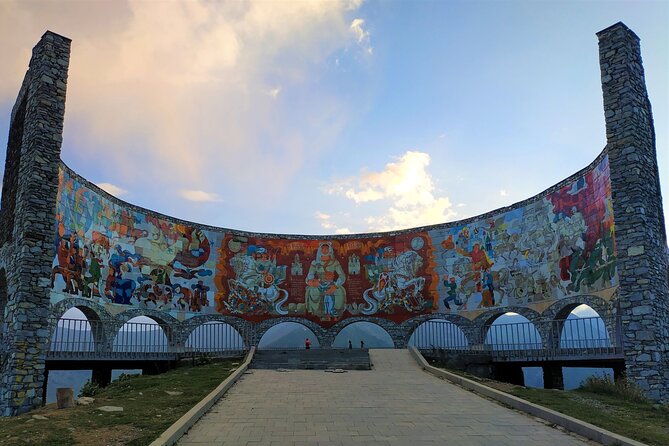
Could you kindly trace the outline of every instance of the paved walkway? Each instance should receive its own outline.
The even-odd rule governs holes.
[[[297,371],[251,370],[180,440],[179,445],[329,445],[406,445],[410,446],[433,445],[579,445],[588,444],[578,438],[552,428],[537,420],[501,406],[422,371],[407,350],[370,350],[373,371],[351,371],[339,374],[320,371]]]

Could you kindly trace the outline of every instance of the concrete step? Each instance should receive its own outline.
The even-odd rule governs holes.
[[[250,368],[263,369],[277,369],[281,368],[292,369],[306,369],[323,370],[331,368],[337,368],[347,370],[367,370],[371,369],[371,363],[368,349],[357,349],[353,350],[345,349],[312,349],[308,350],[258,350],[255,354]]]

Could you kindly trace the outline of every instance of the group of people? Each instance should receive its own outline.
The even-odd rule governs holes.
[[[311,342],[310,338],[306,338],[305,341],[305,349],[307,350],[311,349],[312,342]],[[349,350],[353,349],[352,341],[350,340],[348,340],[348,348]],[[360,348],[363,349],[364,349],[364,344],[365,346],[364,340],[361,340],[360,343]]]

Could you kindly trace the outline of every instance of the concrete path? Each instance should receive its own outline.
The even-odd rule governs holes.
[[[550,427],[532,418],[501,406],[435,377],[421,370],[406,350],[370,350],[373,371],[352,371],[338,374],[321,371],[294,370],[286,372],[270,370],[251,370],[180,440],[179,445],[341,445],[406,445],[410,446],[433,445],[582,445],[588,442]]]

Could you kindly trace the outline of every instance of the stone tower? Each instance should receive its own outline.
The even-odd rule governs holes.
[[[0,219],[0,310],[3,315],[1,358],[0,413],[5,416],[16,415],[41,405],[46,353],[49,340],[48,318],[51,266],[54,253],[55,211],[63,127],[70,40],[47,31],[33,50],[31,61],[12,112],[4,175]]]
[[[669,292],[667,286],[667,244],[659,180],[652,112],[646,88],[638,36],[620,22],[598,33],[601,74],[608,151],[610,163],[617,262],[620,281],[618,301],[623,327],[623,345],[628,376],[642,388],[654,400],[669,402]]]

